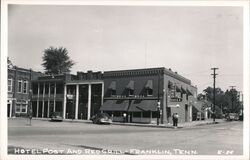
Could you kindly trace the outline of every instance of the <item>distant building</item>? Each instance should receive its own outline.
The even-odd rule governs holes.
[[[33,80],[42,75],[42,73],[38,72],[34,72],[34,71],[22,68],[15,66],[8,66],[8,91],[7,110],[7,116],[9,117],[13,117],[26,116],[28,107],[29,95],[31,80]]]

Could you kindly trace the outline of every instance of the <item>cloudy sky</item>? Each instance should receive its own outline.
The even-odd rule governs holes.
[[[217,86],[224,90],[233,85],[239,90],[242,90],[243,80],[243,11],[241,7],[214,7],[198,6],[194,7],[178,6],[74,6],[24,5],[10,5],[8,14],[8,55],[13,63],[18,66],[43,72],[42,63],[43,50],[51,46],[57,47],[61,46],[66,47],[72,60],[76,62],[71,72],[92,70],[95,71],[104,71],[143,68],[162,67],[170,68],[192,81],[193,85],[197,85],[199,92],[213,84],[212,73],[211,67],[218,67]]]

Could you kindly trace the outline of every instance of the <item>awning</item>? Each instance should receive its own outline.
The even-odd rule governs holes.
[[[182,87],[181,86],[181,90],[183,94],[186,94],[188,92]]]
[[[126,87],[128,89],[134,90],[134,81],[130,81]]]
[[[108,88],[108,89],[112,90],[116,90],[116,81],[112,81]]]
[[[168,87],[169,89],[173,89],[173,82],[169,81],[168,83]]]
[[[187,89],[187,94],[189,95],[193,95],[189,89]]]
[[[177,92],[181,92],[181,89],[176,85],[175,87]]]
[[[157,102],[159,101],[155,100],[133,100],[128,111],[133,112],[149,111],[157,111]]]
[[[193,106],[193,111],[196,112],[203,112],[201,108],[202,108],[202,105],[196,104],[191,105]]]
[[[148,80],[146,85],[145,86],[146,89],[153,89],[153,80]]]
[[[129,101],[127,100],[108,100],[104,101],[104,102],[100,109],[102,111],[127,111],[129,105]]]

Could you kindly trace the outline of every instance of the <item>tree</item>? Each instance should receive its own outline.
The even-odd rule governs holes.
[[[239,112],[241,105],[240,107],[240,102],[238,94],[238,91],[235,89],[231,89],[230,91],[226,90],[226,92],[222,91],[220,88],[215,88],[215,104],[220,107],[222,107],[223,112],[232,112],[236,113]],[[208,100],[212,102],[213,102],[213,89],[212,87],[208,87],[204,90],[203,90],[207,99]]]
[[[66,72],[70,72],[71,67],[74,65],[74,62],[69,58],[67,49],[62,47],[57,48],[51,47],[49,48],[44,50],[44,54],[42,58],[43,60],[42,66],[44,67],[46,75],[47,74],[61,74]]]
[[[7,67],[9,68],[13,68],[14,66],[12,62],[9,58],[8,56],[7,58]]]

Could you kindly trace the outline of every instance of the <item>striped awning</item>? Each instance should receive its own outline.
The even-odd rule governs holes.
[[[104,101],[104,102],[100,109],[102,111],[127,111],[129,105],[129,101],[127,100],[108,100]]]
[[[187,90],[187,94],[189,95],[193,95],[191,91],[188,89]]]
[[[182,86],[181,88],[181,92],[184,94],[188,93],[187,92]]]
[[[153,80],[148,80],[146,85],[145,86],[146,89],[153,89]]]
[[[134,81],[131,80],[126,87],[128,89],[134,90]]]
[[[108,89],[112,90],[116,90],[116,81],[112,81],[108,88]]]
[[[128,111],[133,112],[149,111],[157,111],[157,102],[159,101],[155,100],[133,100],[130,106]]]
[[[175,86],[176,92],[181,92],[181,90],[177,85]]]

